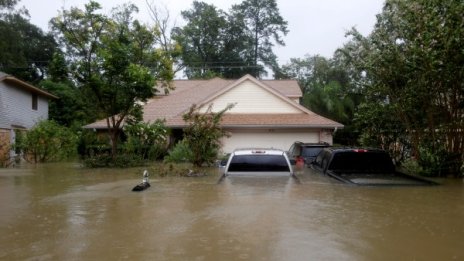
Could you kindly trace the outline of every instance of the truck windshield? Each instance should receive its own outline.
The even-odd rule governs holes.
[[[374,172],[383,173],[390,172],[394,171],[394,167],[393,163],[391,159],[387,153],[371,152],[341,152],[334,155],[332,160],[328,168],[330,170],[339,170],[355,172]]]
[[[283,155],[235,155],[232,159],[229,166],[228,171],[231,172],[264,172],[262,171],[271,172],[288,172],[290,171],[288,163]]]

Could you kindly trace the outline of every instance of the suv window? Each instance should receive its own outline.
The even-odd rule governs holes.
[[[306,157],[316,157],[319,153],[324,147],[320,146],[321,147],[315,147],[303,146],[302,149],[301,156]]]
[[[319,168],[325,169],[328,163],[328,160],[330,156],[330,152],[326,151],[327,150],[322,150],[317,156],[314,162],[315,165],[321,167]]]
[[[294,161],[301,157],[303,158],[306,164],[309,164],[314,161],[318,154],[325,148],[329,147],[331,146],[327,143],[312,143],[294,142],[290,148],[288,152],[289,157],[292,161],[292,164],[294,164]]]
[[[319,153],[315,160],[315,165],[322,166],[322,160],[324,156],[324,153],[326,152],[322,152],[320,153]]]

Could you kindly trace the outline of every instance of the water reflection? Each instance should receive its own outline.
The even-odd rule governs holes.
[[[217,185],[220,172],[210,168],[211,176],[198,178],[152,178],[150,188],[140,193],[131,192],[132,187],[140,182],[140,169],[118,170],[110,169],[88,170],[72,164],[49,164],[33,168],[16,170],[0,169],[0,260],[93,260],[97,259],[166,260],[420,260],[464,259],[461,240],[464,235],[464,206],[462,202],[464,194],[464,183],[456,180],[447,180],[444,185],[435,187],[370,188],[346,186],[326,177],[313,173],[308,169],[298,170],[299,182],[289,177],[262,178],[242,177],[228,177]]]

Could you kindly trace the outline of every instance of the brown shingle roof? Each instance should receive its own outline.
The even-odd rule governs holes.
[[[297,81],[295,80],[261,80],[261,82],[265,84],[274,89],[283,95],[290,98],[298,98],[302,97],[302,92],[300,87]]]
[[[181,128],[188,125],[183,121],[182,116],[189,109],[192,104],[200,105],[215,98],[218,94],[223,92],[228,89],[232,88],[242,81],[248,79],[264,85],[273,90],[280,95],[293,106],[299,107],[302,113],[294,114],[242,114],[226,113],[223,118],[222,125],[225,127],[271,127],[275,128],[284,127],[330,128],[342,128],[343,125],[331,120],[318,115],[291,101],[287,98],[296,98],[302,96],[300,87],[295,80],[258,80],[248,75],[238,80],[228,80],[217,78],[209,80],[176,80],[171,83],[176,88],[167,95],[162,95],[156,96],[148,101],[144,106],[144,122],[153,122],[157,119],[165,119],[167,127],[176,128]],[[102,120],[85,126],[85,128],[106,128],[106,121]]]
[[[18,79],[12,76],[2,72],[0,72],[0,82],[2,81],[7,82],[15,86],[16,87],[45,97],[54,99],[58,99],[58,97],[54,95],[36,87],[28,83]]]
[[[263,128],[286,128],[290,127],[293,128],[297,127],[304,128],[343,128],[342,124],[336,122],[316,114],[308,114],[304,113],[298,114],[241,114],[225,113],[222,119],[221,125],[224,127],[233,127],[256,128],[262,127]],[[180,128],[187,126],[181,115],[169,119],[167,122],[168,126]]]
[[[168,119],[177,115],[180,115],[188,110],[192,104],[199,104],[204,99],[216,93],[234,81],[225,80],[217,78],[215,78],[208,81],[192,81],[198,84],[194,84],[183,81],[179,83],[174,82],[174,86],[176,87],[175,91],[166,96],[159,96],[149,100],[144,107],[144,121],[149,122],[160,118],[164,118]]]

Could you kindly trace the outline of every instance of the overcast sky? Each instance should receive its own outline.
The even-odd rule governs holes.
[[[376,21],[376,14],[381,12],[384,0],[277,0],[281,16],[288,22],[289,33],[283,38],[287,46],[274,48],[280,64],[287,64],[291,58],[302,58],[307,54],[313,55],[317,54],[327,57],[331,57],[334,51],[346,42],[345,33],[354,26],[364,35],[370,34]],[[32,23],[48,32],[48,20],[57,15],[60,8],[68,9],[73,6],[83,7],[87,0],[21,0],[18,6],[25,6],[29,11]],[[193,0],[147,0],[161,7],[166,6],[178,26],[185,24],[180,15],[180,11],[191,9]],[[145,0],[97,0],[102,6],[105,13],[109,13],[111,8],[130,1],[140,8],[138,19],[150,23],[150,20]],[[242,2],[242,0],[203,0],[202,1],[213,5],[227,12],[232,5]]]

